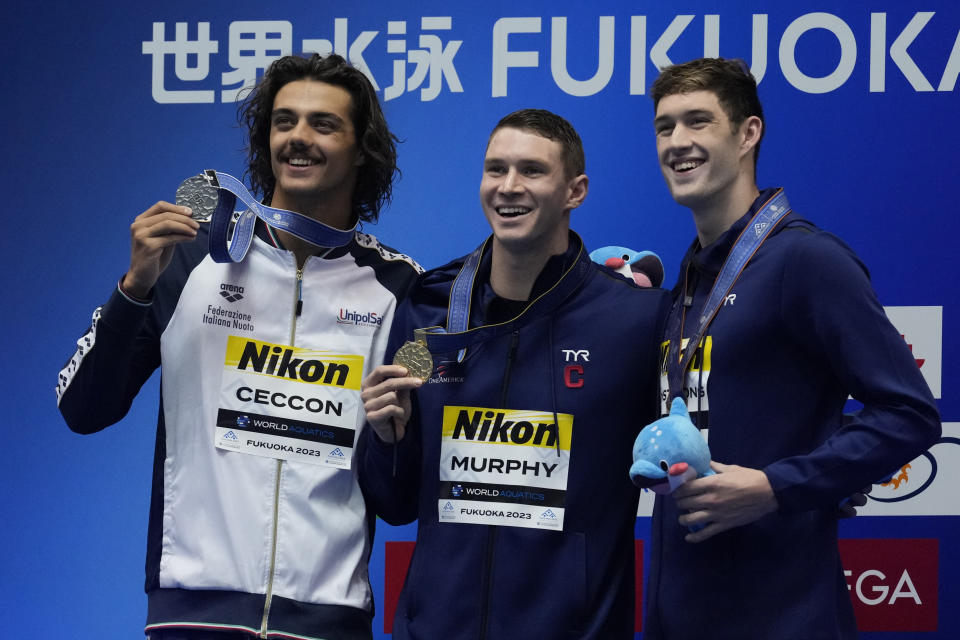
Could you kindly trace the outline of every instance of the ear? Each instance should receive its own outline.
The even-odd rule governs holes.
[[[354,162],[354,166],[360,167],[365,164],[365,156],[362,152],[358,151],[355,158]]]
[[[741,134],[742,138],[741,147],[741,158],[748,154],[752,154],[755,146],[759,143],[763,130],[763,121],[757,116],[749,116],[741,125]]]
[[[569,183],[568,188],[569,193],[567,203],[567,209],[574,209],[580,206],[587,196],[589,185],[589,177],[585,174],[581,174],[572,179]]]

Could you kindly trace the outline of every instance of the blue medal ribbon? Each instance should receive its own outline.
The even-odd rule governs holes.
[[[216,209],[212,215],[209,240],[209,252],[212,259],[219,263],[239,262],[243,260],[252,242],[257,217],[272,227],[286,231],[312,244],[322,247],[338,247],[347,244],[354,236],[356,225],[348,230],[336,229],[299,213],[271,207],[258,202],[241,182],[231,175],[207,169],[203,175],[211,186],[219,190]],[[237,198],[248,208],[241,213],[234,226],[232,241],[228,240],[229,230]]]
[[[684,377],[709,325],[713,320],[729,292],[751,258],[777,225],[791,210],[783,189],[777,189],[775,193],[753,217],[738,238],[728,255],[712,287],[698,320],[697,331],[680,355],[680,347],[682,340],[682,309],[684,302],[682,297],[671,313],[667,331],[669,346],[667,357],[668,382],[670,395],[667,405],[676,397],[681,395]]]
[[[426,334],[463,334],[469,327],[469,321],[473,287],[484,250],[489,240],[487,240],[467,256],[451,287],[448,304],[447,322],[446,327],[432,327],[424,330]],[[465,356],[466,348],[459,348],[457,362],[462,362]],[[428,336],[424,336],[427,340],[429,346],[432,342]]]

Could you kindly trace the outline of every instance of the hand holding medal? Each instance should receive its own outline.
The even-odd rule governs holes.
[[[396,442],[403,439],[406,425],[411,413],[410,391],[419,387],[427,381],[433,372],[433,360],[429,351],[422,331],[416,331],[414,341],[408,341],[397,350],[392,364],[377,366],[362,382],[361,399],[363,403],[367,421],[383,442]]]

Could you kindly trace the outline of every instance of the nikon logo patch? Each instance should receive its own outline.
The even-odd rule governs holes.
[[[229,335],[226,352],[225,365],[230,368],[286,380],[355,390],[359,390],[362,374],[363,356],[345,355],[275,344]]]
[[[456,441],[467,441],[531,446],[556,449],[558,445],[561,450],[569,450],[572,421],[573,417],[568,414],[555,414],[559,421],[559,429],[553,413],[537,411],[492,409],[486,408],[448,406],[444,408],[443,427],[443,437]]]

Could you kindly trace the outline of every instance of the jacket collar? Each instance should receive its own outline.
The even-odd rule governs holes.
[[[485,323],[487,308],[496,296],[489,284],[491,244],[488,240],[473,285],[470,325],[473,328],[461,333],[433,333],[426,335],[430,350],[453,351],[495,338],[510,332],[538,318],[551,315],[563,304],[565,300],[581,287],[591,272],[591,263],[580,236],[570,230],[570,241],[566,252],[550,258],[535,281],[530,300],[518,315],[501,322]]]

